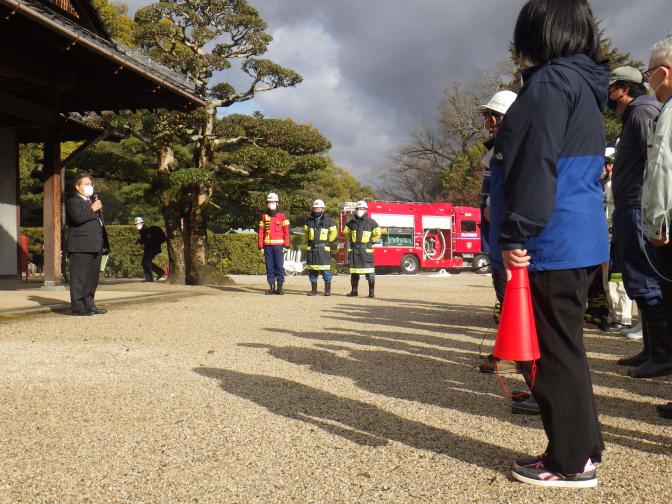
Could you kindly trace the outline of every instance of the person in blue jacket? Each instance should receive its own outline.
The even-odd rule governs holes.
[[[597,486],[596,463],[600,461],[603,445],[583,339],[582,325],[589,281],[596,268],[609,259],[608,233],[600,181],[604,159],[605,137],[602,112],[606,104],[610,70],[608,62],[600,62],[600,35],[587,0],[530,0],[521,8],[514,34],[514,49],[527,68],[523,72],[523,86],[500,126],[491,163],[491,258],[505,269],[529,267],[530,286],[541,355],[532,389],[539,406],[548,442],[542,455],[518,460],[514,466],[513,477],[522,482],[542,486],[587,487]]]

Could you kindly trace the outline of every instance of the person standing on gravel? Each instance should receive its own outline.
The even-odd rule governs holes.
[[[490,188],[491,184],[490,163],[493,153],[493,149],[497,132],[504,117],[509,108],[515,101],[517,97],[516,93],[508,90],[503,90],[494,94],[486,104],[480,107],[484,128],[489,137],[484,144],[488,151],[482,162],[484,167],[484,175],[481,187],[481,213],[483,217],[481,221],[481,243],[483,252],[489,254],[490,248],[489,240],[490,224]],[[495,305],[494,314],[495,323],[499,323],[506,284],[506,275],[505,270],[492,266],[492,279],[497,301]],[[515,373],[520,370],[515,362],[498,360],[490,353],[486,359],[479,367],[479,371],[483,373],[493,373],[498,372],[502,374]]]
[[[672,342],[661,324],[666,323],[660,283],[646,256],[654,256],[654,246],[643,238],[641,202],[644,172],[647,158],[647,136],[652,123],[658,118],[662,106],[654,97],[649,96],[640,71],[632,67],[620,67],[613,70],[609,82],[609,106],[621,117],[622,129],[617,147],[612,184],[612,189],[615,208],[613,214],[613,237],[615,245],[615,266],[622,272],[624,285],[628,295],[637,305],[643,329],[643,349],[638,354],[618,361],[619,365],[634,366],[627,374],[636,378],[646,378],[672,373],[672,359],[667,350]]]
[[[365,274],[368,281],[369,291],[368,297],[375,298],[375,276],[373,244],[381,238],[381,230],[376,221],[368,217],[368,204],[360,199],[355,206],[355,216],[349,221],[344,230],[345,236],[348,242],[348,256],[351,278],[351,292],[346,296],[351,297],[357,297],[360,274]]]
[[[279,294],[283,296],[284,272],[284,250],[290,247],[289,221],[284,214],[278,211],[279,198],[276,193],[270,192],[267,197],[268,212],[262,214],[258,232],[258,247],[264,254],[269,289],[265,295]]]
[[[609,259],[608,233],[600,181],[606,143],[602,111],[606,105],[610,65],[602,60],[599,30],[587,0],[529,0],[520,11],[514,33],[514,50],[526,68],[523,72],[524,85],[500,126],[491,163],[491,256],[502,268],[530,268],[529,283],[541,355],[532,389],[539,406],[548,444],[541,455],[516,460],[512,475],[516,480],[536,486],[585,488],[597,486],[596,463],[601,461],[603,445],[583,338],[583,320],[589,281],[594,270]]]
[[[625,290],[622,280],[622,273],[613,270],[612,252],[614,247],[612,232],[612,217],[614,209],[613,195],[611,187],[611,183],[616,149],[608,146],[605,150],[605,167],[602,181],[604,189],[605,213],[610,231],[610,261],[602,265],[602,276],[603,288],[606,295],[609,307],[609,313],[606,321],[599,325],[600,330],[612,333],[617,333],[624,329],[630,328],[632,321],[632,303]]]
[[[76,194],[66,201],[66,213],[68,228],[68,235],[67,246],[70,268],[70,287],[71,307],[73,315],[82,316],[107,313],[105,309],[99,309],[95,304],[94,297],[98,286],[101,260],[104,248],[108,247],[101,214],[102,202],[94,194],[94,188],[91,176],[87,174],[81,174],[76,176],[74,186]]]
[[[311,290],[307,296],[316,296],[318,293],[318,279],[321,272],[324,280],[325,288],[324,296],[331,296],[331,284],[332,280],[331,263],[331,248],[330,243],[336,239],[337,235],[337,226],[325,212],[325,205],[323,200],[316,199],[313,204],[312,211],[308,218],[304,227],[305,238],[307,242],[306,255],[307,268],[309,272],[309,279],[311,286]]]
[[[664,327],[657,327],[656,331],[667,331],[666,341],[672,341],[672,245],[670,241],[672,218],[672,37],[668,37],[653,46],[651,51],[648,74],[649,83],[658,100],[664,104],[653,133],[649,135],[649,153],[643,182],[642,205],[643,227],[647,239],[654,247],[655,256],[650,258],[656,267],[656,273],[661,275],[662,297],[666,315]],[[672,402],[657,407],[659,414],[666,418],[672,418]],[[666,349],[669,356],[672,351],[668,343]]]

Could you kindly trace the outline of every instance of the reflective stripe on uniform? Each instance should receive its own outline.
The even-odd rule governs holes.
[[[350,268],[350,270],[349,270],[351,274],[359,274],[374,273],[376,269],[372,268]]]
[[[314,265],[308,265],[307,268],[308,270],[321,271],[326,271],[331,269],[331,265],[324,265],[316,264]]]

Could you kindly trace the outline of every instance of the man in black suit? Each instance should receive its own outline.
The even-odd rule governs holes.
[[[76,194],[67,200],[66,205],[67,222],[69,230],[67,247],[70,263],[70,286],[71,306],[73,315],[85,316],[97,314],[104,314],[106,310],[97,308],[94,301],[95,292],[98,284],[101,259],[103,250],[106,246],[106,238],[102,218],[102,202],[96,197],[92,198],[94,192],[92,178],[86,174],[79,174],[75,180],[75,186]]]

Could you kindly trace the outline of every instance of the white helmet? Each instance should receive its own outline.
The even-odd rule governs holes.
[[[324,201],[320,199],[316,199],[313,203],[312,207],[315,208],[325,208],[325,206]]]
[[[139,217],[135,217],[134,222],[135,225],[139,224],[144,223],[144,221],[142,217],[138,216]]]
[[[517,98],[517,93],[507,90],[496,92],[486,104],[479,107],[479,111],[491,110],[499,114],[504,115],[506,114],[510,106],[514,103]]]
[[[277,194],[277,193],[272,192],[268,194],[266,202],[279,202],[279,198]]]
[[[613,160],[615,158],[616,150],[614,147],[606,147],[605,152],[605,158]]]
[[[356,209],[365,208],[363,209],[368,209],[368,205],[366,202],[366,201],[361,200],[357,202],[355,206]]]

